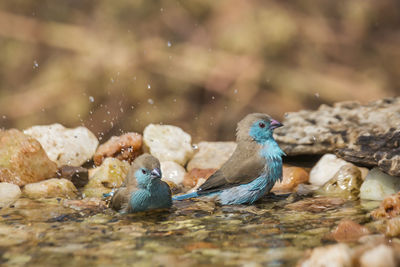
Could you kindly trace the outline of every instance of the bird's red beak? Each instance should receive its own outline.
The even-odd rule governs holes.
[[[270,129],[273,129],[278,128],[283,126],[284,125],[276,120],[272,119],[271,120],[270,125]]]

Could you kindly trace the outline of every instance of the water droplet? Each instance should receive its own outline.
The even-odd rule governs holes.
[[[314,94],[316,98],[319,98],[320,97],[319,93],[316,93]]]
[[[3,115],[2,118],[5,119],[8,117],[5,115]]]
[[[95,100],[93,96],[89,96],[89,101],[93,103],[94,101]]]
[[[33,62],[33,69],[35,69],[39,67],[39,65],[37,61],[35,59]]]
[[[147,102],[151,105],[155,104],[154,103],[154,100],[150,98],[149,98]]]
[[[212,100],[216,99],[215,98],[215,96],[212,96]]]
[[[197,144],[193,144],[192,147],[193,149],[197,150],[198,149],[198,145]]]
[[[234,94],[237,94],[238,92],[238,90],[236,88],[234,91]]]
[[[121,106],[120,111],[122,114],[124,111],[124,110]]]
[[[169,40],[167,43],[168,48],[169,47],[173,46],[172,45],[172,44]]]
[[[151,85],[149,83],[147,86],[148,89],[151,89]]]
[[[176,98],[172,100],[174,101],[172,102],[175,102],[176,104],[177,100]]]
[[[160,8],[160,12],[163,12],[165,10],[162,8]]]
[[[115,82],[114,78],[112,78],[110,79],[111,83],[114,83]]]

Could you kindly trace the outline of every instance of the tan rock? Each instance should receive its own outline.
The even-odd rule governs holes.
[[[304,267],[352,267],[352,259],[351,250],[346,244],[341,244],[329,245],[331,246],[320,247],[313,249],[310,256],[305,260],[300,263],[299,266]]]
[[[190,171],[195,168],[200,169],[219,169],[230,157],[236,148],[236,142],[201,142],[197,144],[198,150],[197,152],[189,162],[187,166],[187,170]]]
[[[359,260],[360,264],[361,267],[394,267],[398,266],[396,262],[395,254],[392,248],[386,245],[382,244],[369,250],[362,254]]]
[[[0,131],[0,181],[11,183],[21,186],[25,185],[25,184],[37,182],[55,176],[57,169],[57,165],[49,159],[39,142],[33,138],[15,129],[4,131]]]
[[[356,241],[362,236],[369,234],[370,232],[367,228],[351,220],[342,220],[332,233],[332,236],[336,241],[341,242],[352,242]]]
[[[116,158],[120,160],[125,160],[132,164],[133,160],[142,153],[142,137],[139,133],[130,132],[119,136],[115,136],[111,137],[108,141],[98,147],[93,159],[95,164],[98,166],[102,163],[104,159],[108,157],[112,157]]]
[[[28,197],[36,199],[39,198],[51,198],[58,197],[72,199],[78,197],[78,192],[76,188],[71,181],[63,178],[59,179],[60,178],[54,178],[35,183],[32,183],[24,186],[23,190],[23,194]]]
[[[274,192],[290,192],[294,190],[299,184],[306,183],[308,182],[309,176],[308,172],[302,168],[298,167],[287,166],[283,166],[283,173],[282,182],[278,181],[274,186],[271,191]]]
[[[374,218],[391,218],[400,215],[400,192],[397,193],[397,194],[389,196],[382,201],[379,208],[373,211],[371,214]]]
[[[21,192],[20,187],[14,184],[3,182],[5,183],[0,183],[0,207],[6,207],[10,205],[15,201],[21,196]]]

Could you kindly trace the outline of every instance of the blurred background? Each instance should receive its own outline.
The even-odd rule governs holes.
[[[327,0],[317,1],[305,0],[283,1],[253,0],[187,0],[183,1],[107,0],[2,0],[0,4],[0,127],[23,129],[33,125],[59,122],[68,127],[84,125],[90,129],[101,139],[128,131],[142,132],[148,123],[174,124],[191,133],[194,140],[233,140],[237,121],[250,112],[264,112],[282,120],[285,113],[305,109],[316,109],[321,103],[329,104],[345,100],[357,100],[363,103],[384,97],[397,95],[400,85],[400,0]]]

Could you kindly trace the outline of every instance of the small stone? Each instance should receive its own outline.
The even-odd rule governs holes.
[[[361,171],[357,167],[352,164],[346,164],[340,168],[338,172],[318,190],[318,194],[327,195],[334,197],[340,197],[346,199],[356,199],[359,197],[360,189],[361,185],[363,182],[361,175]]]
[[[56,164],[49,159],[39,142],[33,138],[15,129],[4,131],[0,131],[0,182],[6,182],[15,184],[21,186],[30,183],[38,182],[47,178],[54,177],[57,170]]]
[[[3,182],[1,183],[0,184],[0,208],[6,207],[10,205],[15,201],[21,196],[21,191],[19,186],[14,184]]]
[[[93,159],[95,164],[98,166],[103,162],[104,158],[110,157],[114,157],[120,160],[125,160],[132,164],[133,160],[142,153],[142,137],[139,133],[130,132],[119,136],[115,136],[111,137],[108,141],[98,147]]]
[[[317,266],[324,267],[322,266],[341,267],[352,267],[352,260],[351,249],[345,244],[336,244],[332,245],[323,247],[318,247],[313,249],[310,256],[305,260],[303,260],[298,266],[307,267],[313,267]]]
[[[49,157],[52,161],[56,162],[58,167],[66,165],[71,166],[80,166],[93,157],[99,142],[96,137],[91,131],[84,127],[79,127],[72,129],[65,128],[63,125],[56,123],[56,124],[40,126],[34,126],[28,129],[24,130],[24,133],[37,139],[43,147]]]
[[[193,188],[200,185],[206,181],[216,170],[217,169],[200,169],[194,168],[186,174],[183,181],[183,185],[186,187]]]
[[[385,198],[381,203],[378,209],[374,210],[371,214],[375,219],[382,218],[391,218],[400,215],[400,192],[398,192],[398,193]]]
[[[113,188],[117,188],[121,186],[124,181],[126,177],[130,167],[129,163],[125,161],[121,161],[115,158],[106,158],[100,166],[96,168],[89,171],[89,181],[87,185],[83,188],[83,192],[84,197],[97,197],[101,198],[105,194],[109,193]]]
[[[85,186],[88,182],[88,170],[85,168],[81,167],[67,166],[63,166],[57,171],[58,178],[64,178],[69,180],[78,188]]]
[[[392,248],[386,245],[382,244],[380,245],[369,250],[368,250],[362,254],[359,260],[360,264],[361,267],[394,267],[398,266],[396,262],[395,254]]]
[[[33,199],[44,198],[53,198],[58,197],[72,199],[77,197],[78,192],[76,188],[71,181],[63,178],[59,179],[60,178],[54,178],[43,181],[29,184],[24,186],[23,190],[23,194],[28,197]]]
[[[393,194],[397,193],[400,189],[400,181],[399,177],[391,176],[384,173],[377,168],[375,168],[370,171],[362,185],[360,189],[360,195],[361,199],[374,200],[382,200],[386,197]]]
[[[362,236],[366,235],[370,233],[368,229],[365,227],[353,221],[349,220],[342,220],[336,228],[332,233],[332,237],[337,241],[340,242],[352,242],[356,241]]]
[[[159,164],[161,164],[162,180],[167,182],[168,181],[172,182],[178,186],[182,184],[186,173],[185,169],[180,165],[175,162],[171,161],[164,161]]]
[[[220,169],[223,164],[228,160],[233,153],[236,148],[237,144],[234,142],[201,142],[197,145],[198,151],[190,161],[187,166],[187,170],[190,171],[195,168],[200,169]]]
[[[309,182],[312,184],[321,186],[331,179],[339,170],[340,168],[348,163],[345,161],[336,157],[335,155],[331,154],[325,154],[312,169],[310,173],[310,177]]]
[[[193,149],[191,143],[191,136],[178,127],[169,125],[159,125],[149,124],[145,129],[143,135],[143,139],[145,147],[150,153],[161,161],[174,161],[180,165],[184,166],[191,157],[193,153]]]
[[[307,171],[306,172],[303,168],[297,167],[291,167],[283,166],[283,173],[282,182],[278,181],[274,186],[271,191],[274,192],[290,192],[294,190],[299,184],[307,183],[309,179],[309,175]]]
[[[400,217],[396,217],[391,219],[390,218],[387,222],[386,227],[386,233],[385,231],[386,236],[392,237],[396,237],[400,236]]]

